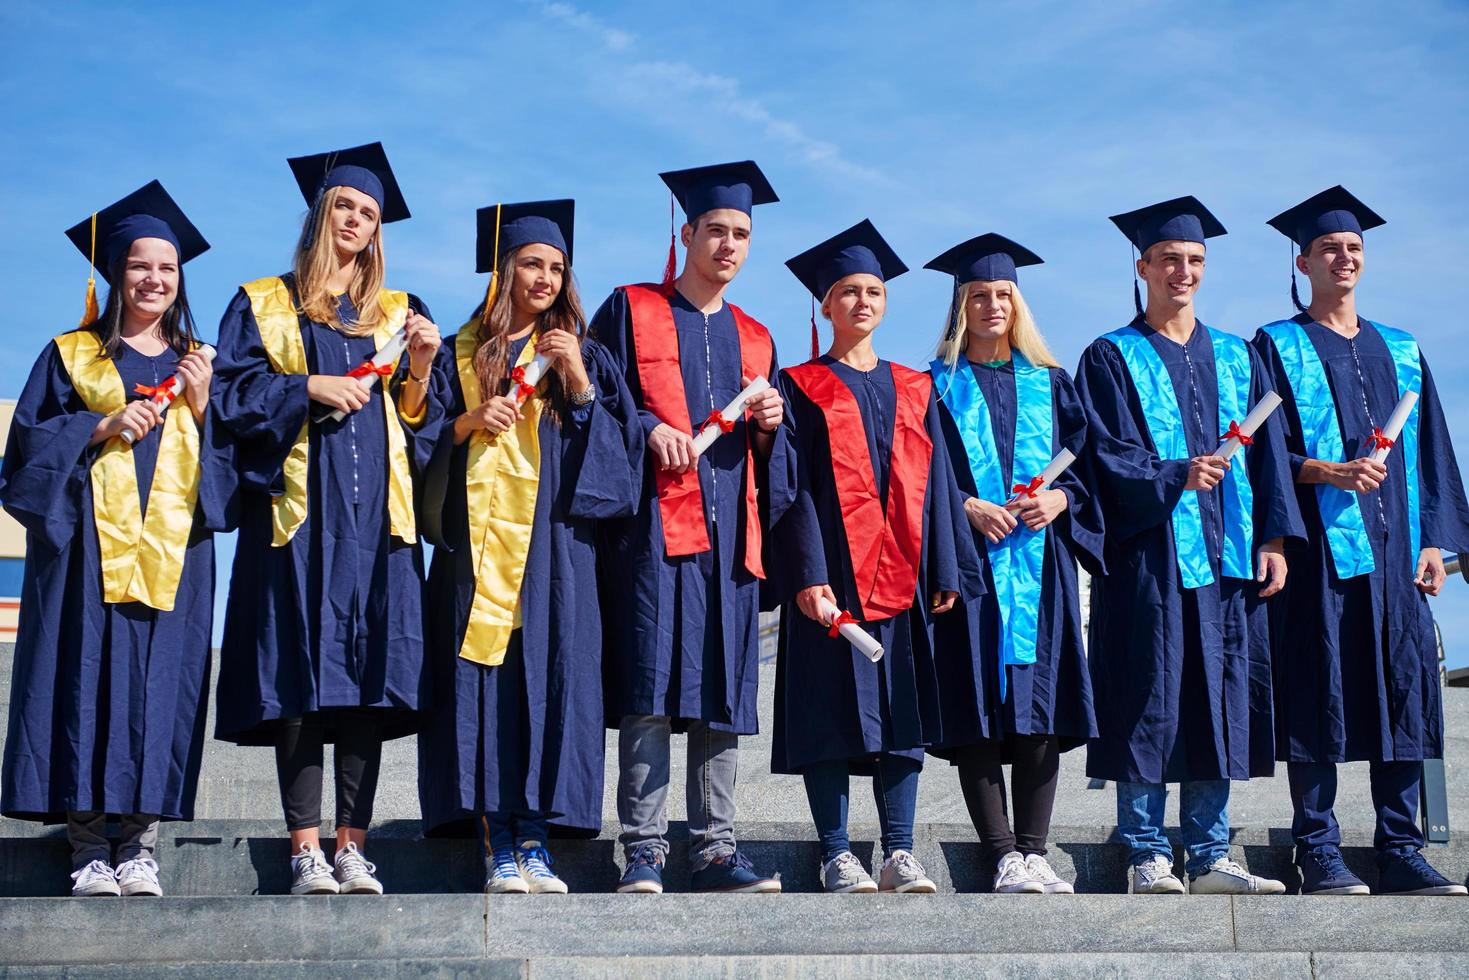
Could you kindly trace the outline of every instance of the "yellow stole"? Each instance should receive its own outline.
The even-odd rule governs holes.
[[[298,315],[290,292],[280,277],[267,277],[242,285],[250,303],[268,360],[276,374],[309,375]],[[383,378],[383,399],[388,447],[388,503],[391,534],[410,544],[416,540],[412,478],[406,448],[406,438],[396,416],[396,409]],[[308,505],[309,448],[309,416],[283,464],[284,493],[272,499],[273,547],[287,545],[307,517]],[[383,289],[379,301],[386,314],[373,336],[379,349],[404,324],[409,310],[407,293]]]
[[[145,517],[131,447],[118,436],[107,440],[90,470],[94,519],[98,533],[104,601],[110,603],[136,601],[161,611],[172,611],[193,524],[201,473],[201,436],[191,409],[181,398],[166,414]],[[92,329],[81,329],[53,338],[72,385],[89,411],[111,416],[128,404],[122,380],[113,362],[104,356],[99,337]]]
[[[485,430],[474,430],[469,441],[466,471],[467,512],[475,590],[459,657],[486,666],[502,665],[513,630],[521,626],[521,589],[532,536],[539,481],[540,452],[539,427],[544,402],[532,395],[522,407],[523,420],[492,439]],[[467,413],[482,404],[473,364],[478,323],[472,320],[459,331],[456,340],[456,363]],[[533,360],[538,333],[530,336],[515,366],[524,366]]]

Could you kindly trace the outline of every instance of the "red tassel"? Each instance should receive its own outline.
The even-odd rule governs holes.
[[[666,262],[662,278],[662,285],[665,291],[671,291],[676,274],[676,235],[674,222],[675,218],[674,205],[674,197],[670,193],[670,243]]]
[[[820,355],[819,346],[819,337],[816,322],[816,316],[814,298],[813,296],[811,303],[811,359],[815,359]]]

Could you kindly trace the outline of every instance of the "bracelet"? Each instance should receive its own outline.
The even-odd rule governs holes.
[[[422,378],[420,378],[414,375],[410,367],[407,373],[407,379],[417,383],[422,386],[427,386],[431,378],[431,370],[429,375]]]
[[[583,406],[591,404],[595,400],[596,394],[596,389],[594,384],[589,384],[587,388],[583,391],[570,394],[569,398],[570,403],[577,406]]]

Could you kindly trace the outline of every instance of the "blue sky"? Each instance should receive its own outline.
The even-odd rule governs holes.
[[[1024,274],[1026,296],[1063,363],[1074,363],[1086,341],[1130,316],[1129,247],[1104,216],[1182,194],[1197,194],[1232,231],[1212,243],[1199,308],[1207,323],[1243,334],[1288,313],[1288,244],[1263,221],[1309,194],[1341,182],[1389,220],[1368,236],[1363,314],[1416,332],[1436,372],[1462,452],[1469,456],[1469,345],[1460,341],[1469,208],[1463,161],[1469,148],[1469,4],[1448,2],[1226,3],[1107,2],[869,3],[544,3],[44,3],[9,0],[0,9],[0,34],[9,39],[0,84],[5,139],[0,141],[0,265],[27,300],[0,309],[0,395],[15,396],[44,340],[77,322],[87,269],[62,229],[157,176],[214,244],[188,271],[189,292],[207,338],[237,283],[284,269],[304,210],[284,157],[382,139],[415,217],[387,229],[389,283],[422,295],[447,333],[462,320],[485,286],[473,273],[473,209],[496,200],[577,197],[577,278],[589,306],[619,283],[657,277],[666,250],[668,201],[657,171],[754,157],[783,199],[757,212],[751,258],[730,296],[771,327],[787,363],[805,356],[809,303],[782,260],[868,216],[912,267],[979,231],[998,231],[1035,249],[1048,263]],[[918,270],[893,282],[878,347],[908,364],[927,360],[946,309],[948,282]],[[1435,605],[1454,664],[1469,663],[1469,583],[1454,581]]]

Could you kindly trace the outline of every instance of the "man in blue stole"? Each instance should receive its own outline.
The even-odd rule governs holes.
[[[1227,806],[1230,780],[1271,774],[1274,760],[1266,599],[1284,587],[1283,538],[1304,536],[1278,426],[1266,422],[1229,462],[1215,454],[1222,439],[1268,391],[1264,369],[1243,339],[1204,326],[1195,317],[1194,298],[1205,268],[1205,238],[1225,234],[1222,225],[1191,196],[1111,218],[1141,252],[1136,268],[1148,286],[1146,312],[1136,294],[1137,318],[1089,345],[1075,377],[1091,431],[1084,460],[1104,513],[1106,574],[1093,581],[1089,655],[1098,734],[1088,745],[1088,774],[1117,782],[1119,834],[1131,849],[1134,893],[1182,893],[1184,883],[1173,873],[1172,848],[1162,828],[1167,782],[1180,782],[1181,827],[1192,893],[1267,894],[1284,892],[1282,883],[1252,875],[1229,858]]]
[[[1308,541],[1288,554],[1292,571],[1285,602],[1273,610],[1278,758],[1287,762],[1294,813],[1293,835],[1305,894],[1367,894],[1369,888],[1342,862],[1340,830],[1333,813],[1339,761],[1369,761],[1380,894],[1465,895],[1467,890],[1438,874],[1418,853],[1425,841],[1416,816],[1422,760],[1443,757],[1442,711],[1435,631],[1426,596],[1438,594],[1445,576],[1440,550],[1469,551],[1469,509],[1433,379],[1412,335],[1358,317],[1354,295],[1364,264],[1363,232],[1385,221],[1338,185],[1290,209],[1268,222],[1300,246],[1292,274],[1292,296],[1301,315],[1262,327],[1254,343],[1284,403],[1280,413]],[[1395,407],[1407,391],[1419,396],[1400,433],[1383,432]],[[1295,268],[1309,277],[1312,303],[1304,307],[1295,291]],[[1389,450],[1385,462],[1369,459],[1373,449]]]

